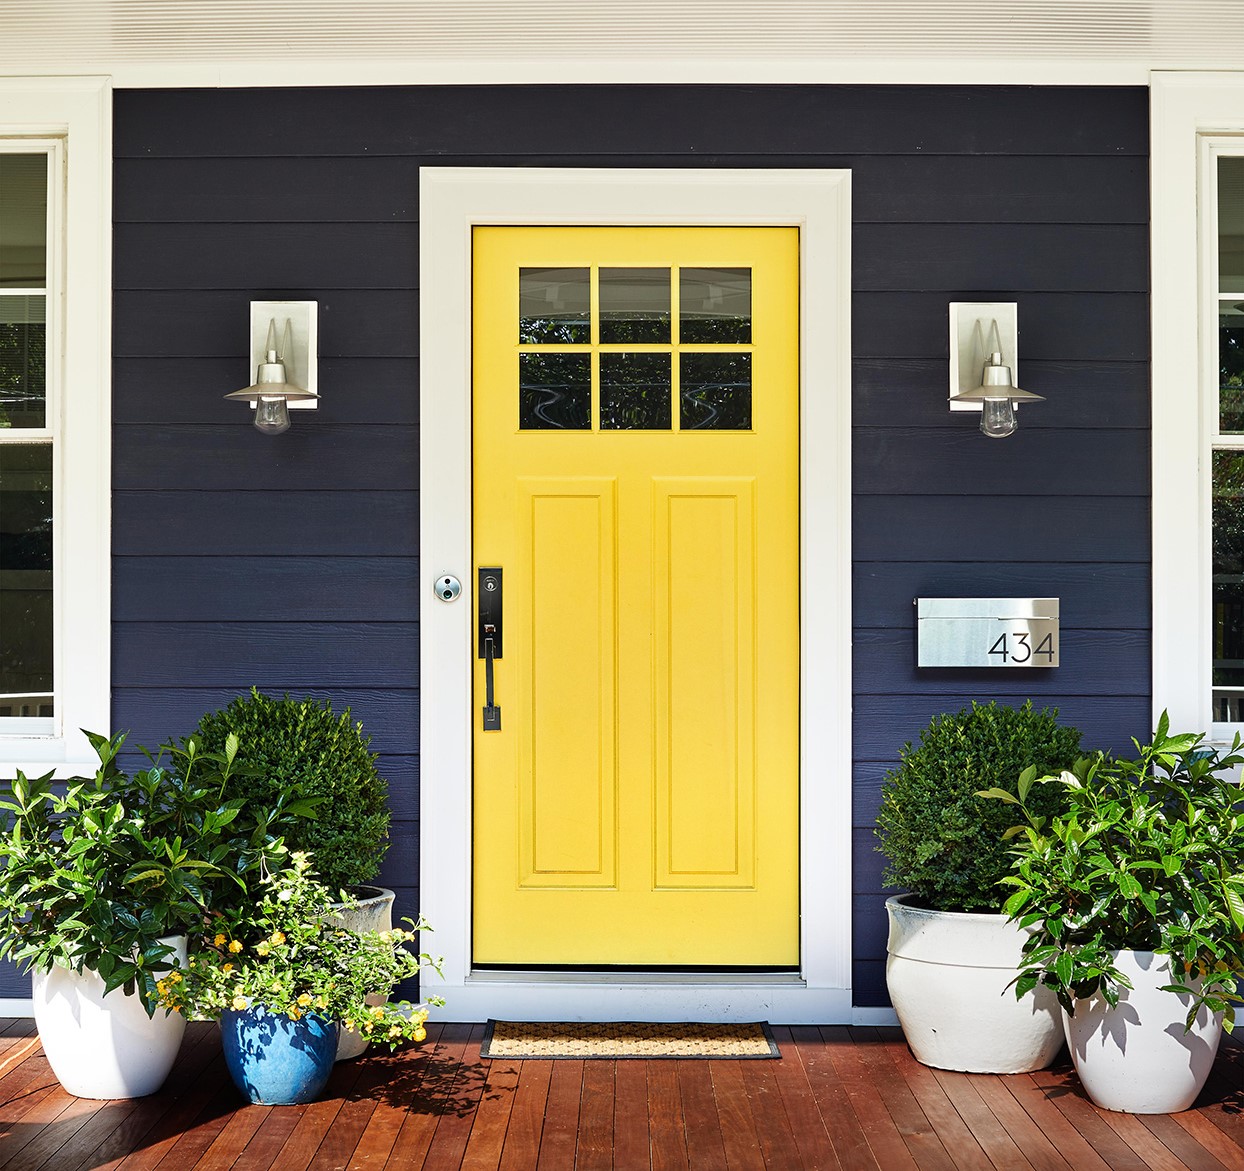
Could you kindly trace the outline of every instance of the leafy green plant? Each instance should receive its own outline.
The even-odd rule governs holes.
[[[1069,766],[1080,753],[1080,732],[1057,723],[1057,710],[1036,712],[1028,700],[1021,708],[975,703],[957,713],[937,715],[921,734],[919,747],[904,744],[898,767],[885,775],[876,832],[889,863],[883,877],[888,885],[907,889],[922,907],[941,911],[998,912],[1003,899],[996,884],[1010,870],[1009,848],[1001,837],[1012,821],[1005,810],[977,797],[979,789],[993,787],[1013,792],[1021,770],[1032,764],[1045,773]],[[1050,791],[1046,803],[1052,806],[1058,795]]]
[[[1056,776],[1038,776],[1038,769],[1025,769],[1015,794],[995,788],[981,793],[1004,808],[1016,806],[1026,819],[1006,832],[1016,843],[1014,872],[1002,880],[1014,890],[1004,905],[1009,917],[1034,930],[1025,944],[1016,990],[1019,997],[1039,984],[1052,988],[1069,1014],[1078,1000],[1100,993],[1110,1005],[1117,1005],[1120,987],[1132,987],[1116,966],[1115,953],[1126,949],[1170,955],[1172,972],[1183,972],[1183,980],[1166,988],[1192,998],[1188,1027],[1203,1006],[1224,1016],[1224,1028],[1233,1027],[1237,981],[1244,972],[1244,819],[1239,788],[1221,774],[1244,764],[1239,737],[1223,756],[1203,747],[1204,734],[1171,735],[1165,711],[1149,744],[1134,743],[1138,756],[1129,760],[1097,753]],[[1036,798],[1047,790],[1061,791],[1065,804],[1051,817]]]
[[[360,724],[353,724],[349,707],[338,716],[327,701],[269,697],[252,688],[249,695],[240,696],[222,710],[202,716],[194,735],[207,751],[220,752],[230,736],[238,737],[248,769],[244,780],[236,774],[229,787],[230,795],[272,804],[283,793],[317,801],[315,815],[290,829],[287,838],[290,849],[311,852],[323,883],[336,890],[367,882],[377,874],[388,843],[387,786],[376,768],[376,758]]]
[[[262,879],[258,905],[217,922],[191,955],[188,968],[167,973],[156,985],[162,1005],[172,1010],[209,1018],[231,1009],[239,1012],[255,1006],[296,1019],[313,1012],[391,1047],[406,1039],[424,1040],[427,1009],[405,1002],[378,1004],[368,1002],[372,994],[418,974],[423,967],[440,968],[427,953],[417,955],[407,948],[428,925],[422,920],[386,931],[354,931],[344,926],[333,902],[334,892],[315,879],[307,853],[294,852],[289,866]],[[429,1003],[444,1003],[438,998],[429,996]]]
[[[108,993],[120,987],[137,992],[150,1014],[153,1008],[151,972],[164,966],[171,950],[159,938],[199,929],[212,914],[242,899],[250,872],[274,863],[285,853],[280,834],[309,809],[309,803],[279,797],[270,807],[226,794],[237,772],[237,741],[229,739],[222,754],[201,752],[195,743],[164,745],[150,768],[127,775],[116,762],[126,735],[108,737],[87,733],[100,761],[94,777],[54,784],[51,774],[32,780],[21,773],[0,787],[0,840],[7,862],[0,870],[0,953],[29,969],[47,970],[54,964],[97,970]]]

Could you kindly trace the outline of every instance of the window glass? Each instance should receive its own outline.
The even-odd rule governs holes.
[[[41,289],[46,287],[47,249],[47,154],[33,154],[0,152],[0,289]]]
[[[591,357],[587,354],[531,352],[519,354],[519,426],[524,430],[568,429],[587,430],[591,428]]]
[[[681,429],[746,430],[751,429],[751,353],[726,351],[713,353],[683,353],[680,365]]]
[[[0,429],[27,428],[44,428],[46,421],[46,298],[42,295],[5,295],[0,292]]]
[[[0,444],[0,717],[52,716],[53,712],[52,648],[53,644],[52,581],[52,453],[51,444]]]

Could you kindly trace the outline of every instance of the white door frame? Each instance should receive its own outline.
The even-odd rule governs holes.
[[[677,1020],[766,1019],[793,1024],[851,1021],[851,775],[850,172],[838,170],[666,170],[497,168],[423,168],[420,189],[420,570],[421,577],[420,906],[435,930],[423,945],[443,958],[444,983],[429,977],[426,989],[446,997],[443,1020]],[[798,974],[732,976],[684,974],[620,978],[615,975],[473,972],[471,967],[473,582],[471,531],[471,232],[479,224],[556,225],[786,225],[800,228],[801,570],[801,786],[800,867],[801,967]],[[444,573],[458,577],[464,590],[455,602],[442,602],[432,588]]]

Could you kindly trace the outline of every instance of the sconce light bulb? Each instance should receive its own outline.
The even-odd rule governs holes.
[[[261,397],[257,399],[255,412],[254,425],[263,435],[278,435],[290,429],[290,417],[285,397]]]
[[[1018,427],[1013,403],[1007,399],[985,399],[982,404],[980,429],[983,434],[991,438],[1001,438],[1013,434]]]

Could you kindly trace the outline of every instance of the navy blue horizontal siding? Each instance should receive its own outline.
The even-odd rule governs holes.
[[[418,716],[418,321],[418,277],[418,169],[426,165],[836,167],[852,169],[855,615],[855,1001],[885,1004],[883,893],[871,825],[883,772],[932,715],[994,694],[1058,705],[1092,744],[1121,746],[1148,723],[1148,135],[1146,91],[1137,88],[743,85],[118,91],[115,96],[114,503],[114,724],[148,743],[179,733],[253,683],[351,704],[394,771],[395,842],[383,872],[406,914],[417,906]],[[912,598],[920,594],[1047,595],[1063,598],[1063,667],[1047,673],[919,672],[912,666]],[[255,297],[319,301],[322,403],[276,442],[254,434],[246,411],[220,397],[250,380],[245,353],[247,302]],[[1020,383],[1049,398],[1020,412],[1020,433],[1000,444],[978,436],[974,418],[946,410],[947,301],[1016,300],[1020,308]],[[842,783],[828,762],[804,783]]]

